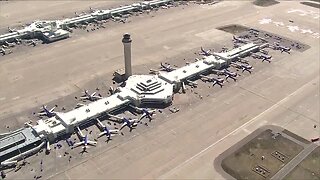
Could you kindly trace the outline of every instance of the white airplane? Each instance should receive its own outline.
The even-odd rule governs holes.
[[[37,44],[34,40],[31,40],[29,44],[27,45],[31,46],[29,45],[33,45],[34,48]]]
[[[213,54],[209,52],[212,50],[208,49],[210,50],[204,50],[202,46],[201,49],[201,53],[200,51],[199,55],[209,56]]]
[[[181,85],[182,91],[182,93],[186,93],[186,87],[184,82],[182,81],[181,83],[182,87]]]
[[[265,55],[268,55],[269,53],[269,51],[261,49],[258,51]]]
[[[217,84],[222,88],[224,80],[225,79],[220,78],[210,77],[211,76],[200,75],[202,81],[207,82],[213,82],[213,86],[215,86]]]
[[[114,22],[116,21],[123,22],[124,24],[125,20],[124,19],[118,16],[111,16],[111,17]]]
[[[171,66],[172,65],[165,63],[164,65],[161,61],[160,66],[160,70],[163,71],[170,72],[174,70],[176,69]],[[166,64],[168,65],[165,65]]]
[[[152,120],[152,116],[157,115],[155,114],[156,110],[157,109],[151,109],[149,110],[145,108],[140,108],[134,107],[138,109],[138,112],[142,113],[142,114],[138,120],[139,123],[144,117],[145,119],[145,117],[149,119],[150,122]]]
[[[46,144],[46,153],[49,153],[51,150],[49,141],[47,141]]]
[[[15,47],[15,44],[14,43],[10,43],[6,41],[4,41],[4,44],[8,47]]]
[[[47,109],[47,107],[48,106],[44,105],[42,107],[43,110],[37,114],[40,116],[46,116],[50,118],[51,117],[55,116],[56,114],[54,111],[55,107],[51,108],[52,109]]]
[[[236,57],[236,61],[241,63],[248,64],[249,64],[249,61],[248,60],[244,60],[244,59],[238,57],[237,59]]]
[[[226,47],[222,47],[221,52],[220,50],[220,54],[222,52],[228,52],[228,48]]]
[[[168,6],[164,5],[165,6],[161,6],[162,9],[168,9]]]
[[[130,128],[130,133],[138,124],[137,119],[131,119],[123,117],[116,116],[111,114],[107,114],[108,116],[113,118],[117,120],[118,120],[118,122],[122,123],[122,124],[119,130],[121,130],[126,126]]]
[[[86,150],[88,147],[88,145],[95,146],[96,146],[97,142],[95,141],[91,141],[88,139],[88,135],[86,134],[87,135],[83,135],[83,134],[79,128],[80,127],[77,127],[77,131],[79,135],[82,139],[83,140],[79,142],[74,144],[74,147],[77,147],[81,145],[83,146],[83,152],[86,152]]]
[[[1,47],[0,52],[1,54],[2,52],[3,57],[6,53],[6,52],[5,48]]]
[[[118,88],[116,88],[116,89],[111,86],[110,85],[109,90],[110,94],[112,95],[116,93],[117,91],[118,93]]]
[[[150,121],[152,120],[152,116],[157,115],[155,114],[156,110],[157,109],[149,109],[143,108],[139,108],[135,106],[133,106],[130,104],[129,106],[138,112],[138,113],[142,114],[139,119],[138,122],[140,122],[143,118],[147,117]]]
[[[135,121],[137,120],[135,119],[122,118],[122,124],[119,130],[122,130],[126,125],[129,129],[130,127],[130,133],[132,130],[133,129],[139,124]]]
[[[75,109],[76,109],[85,105],[86,104],[78,103],[77,102]]]
[[[159,74],[159,70],[151,69],[149,69],[149,73],[151,74],[155,74],[155,75]]]
[[[99,10],[95,8],[89,7],[91,13],[98,11],[99,11]]]
[[[252,54],[251,56],[255,59],[262,59],[262,63],[264,61],[268,61],[270,64],[271,60],[269,60],[273,57],[272,56],[264,54]]]
[[[242,43],[246,44],[250,42],[251,41],[241,38],[239,38],[235,36],[233,36],[233,41],[236,43]]]
[[[222,75],[226,76],[226,80],[229,78],[233,79],[234,81],[238,80],[235,78],[239,75],[235,72],[232,72],[226,69],[220,70],[215,70],[213,69],[211,70],[219,75]]]
[[[8,26],[8,30],[10,33],[15,32],[16,32],[16,29],[12,29],[9,27]]]
[[[101,136],[106,135],[108,139],[107,138],[107,143],[110,139],[111,141],[111,136],[115,136],[113,135],[116,134],[120,131],[116,129],[108,129],[98,118],[96,119],[99,126],[102,131],[98,136],[98,138],[103,137]]]
[[[242,69],[242,72],[247,71],[251,74],[251,70],[255,69],[250,65],[241,64],[237,63],[231,62],[231,66],[232,65],[237,68],[240,69]]]
[[[276,50],[280,50],[282,54],[282,52],[288,52],[286,53],[290,54],[291,48],[289,47],[283,46],[278,43],[275,42],[273,48]]]
[[[22,40],[18,38],[15,38],[14,40],[16,44],[19,44],[17,45],[21,44]]]
[[[91,94],[89,94],[88,90],[85,90],[84,93],[84,95],[79,98],[85,100],[86,99],[92,101],[94,101],[98,99],[101,99],[102,97],[96,95],[96,92],[94,92]]]

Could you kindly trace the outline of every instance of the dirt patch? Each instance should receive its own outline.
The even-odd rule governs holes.
[[[295,142],[287,138],[283,131],[274,131],[270,129],[266,129],[251,139],[251,140],[243,142],[246,143],[242,146],[236,145],[233,147],[240,147],[229,153],[221,162],[221,166],[224,171],[233,177],[237,179],[269,179],[296,156],[300,152],[303,150],[303,147]]]
[[[316,3],[308,2],[301,2],[301,4],[309,6],[316,8],[320,9],[318,8],[320,8],[320,4]]]
[[[284,178],[285,180],[294,179],[306,179],[315,180],[320,179],[320,147],[318,147],[311,153],[297,166]]]
[[[274,5],[280,3],[278,1],[272,0],[256,0],[252,3],[257,6],[266,7]]]
[[[233,24],[232,25],[228,25],[216,28],[219,30],[227,32],[233,34],[238,34],[249,30],[249,28],[244,26]]]

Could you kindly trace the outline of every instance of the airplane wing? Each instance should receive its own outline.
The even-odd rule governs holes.
[[[91,95],[92,97],[95,96],[96,92],[93,92]]]
[[[96,141],[92,141],[88,140],[87,142],[90,146],[91,145],[95,146],[97,143]]]
[[[84,144],[84,141],[80,141],[82,142],[75,143],[74,146],[75,147],[77,147]]]
[[[54,107],[50,109],[49,112],[53,112],[56,107]]]
[[[201,51],[204,52],[206,51],[202,48],[204,47],[201,47]]]
[[[108,131],[111,133],[118,133],[119,130],[115,129],[113,129]]]
[[[110,114],[107,115],[118,120],[122,120],[124,118]]]
[[[106,132],[104,131],[100,133],[99,132],[98,138],[99,138],[106,134]]]
[[[38,115],[43,116],[43,115],[47,115],[47,113],[45,112],[42,112],[38,113]]]
[[[138,121],[140,122],[144,117],[146,117],[147,114],[145,113],[143,113],[140,117]]]
[[[86,95],[82,95],[84,96],[80,96],[80,99],[88,99],[88,96]]]
[[[91,96],[97,99],[102,99],[102,97],[98,96]]]
[[[127,122],[124,122],[121,126],[119,130],[123,129],[127,124]]]

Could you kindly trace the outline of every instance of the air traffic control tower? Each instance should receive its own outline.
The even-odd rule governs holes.
[[[125,79],[127,79],[132,75],[131,58],[131,43],[132,41],[130,37],[130,34],[126,33],[123,36],[122,42],[124,46],[124,53],[125,69]]]

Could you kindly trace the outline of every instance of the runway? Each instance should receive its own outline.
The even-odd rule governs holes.
[[[147,69],[153,66],[157,66],[160,62],[182,54],[205,45],[226,43],[226,39],[231,40],[232,35],[215,29],[219,26],[230,24],[240,24],[261,29],[299,41],[312,47],[303,53],[294,51],[289,55],[276,52],[272,63],[262,64],[251,74],[241,73],[242,77],[238,82],[231,82],[220,90],[219,87],[198,90],[205,98],[195,101],[191,101],[192,94],[177,94],[173,106],[181,106],[179,113],[172,114],[143,131],[139,131],[130,138],[84,157],[72,165],[55,167],[44,177],[54,179],[196,179],[224,179],[214,168],[213,162],[216,157],[231,146],[258,128],[265,125],[278,125],[307,139],[319,136],[319,70],[319,40],[310,35],[297,32],[292,32],[285,27],[279,27],[272,24],[261,24],[259,20],[266,18],[287,23],[290,19],[294,19],[295,25],[307,28],[319,27],[319,20],[287,12],[291,9],[301,9],[307,11],[316,11],[316,9],[296,2],[281,2],[268,8],[255,7],[249,1],[224,1],[213,6],[195,5],[174,8],[157,12],[154,16],[136,17],[130,23],[111,26],[100,32],[77,34],[70,39],[24,51],[0,59],[0,83],[6,85],[0,92],[1,121],[5,123],[8,119],[1,120],[11,114],[19,113],[29,108],[38,106],[79,90],[74,85],[81,87],[96,77],[106,75],[123,66],[121,37],[124,32],[131,32],[133,41],[133,66]],[[24,174],[17,172],[12,178],[21,178]],[[316,123],[318,128],[312,128]]]

